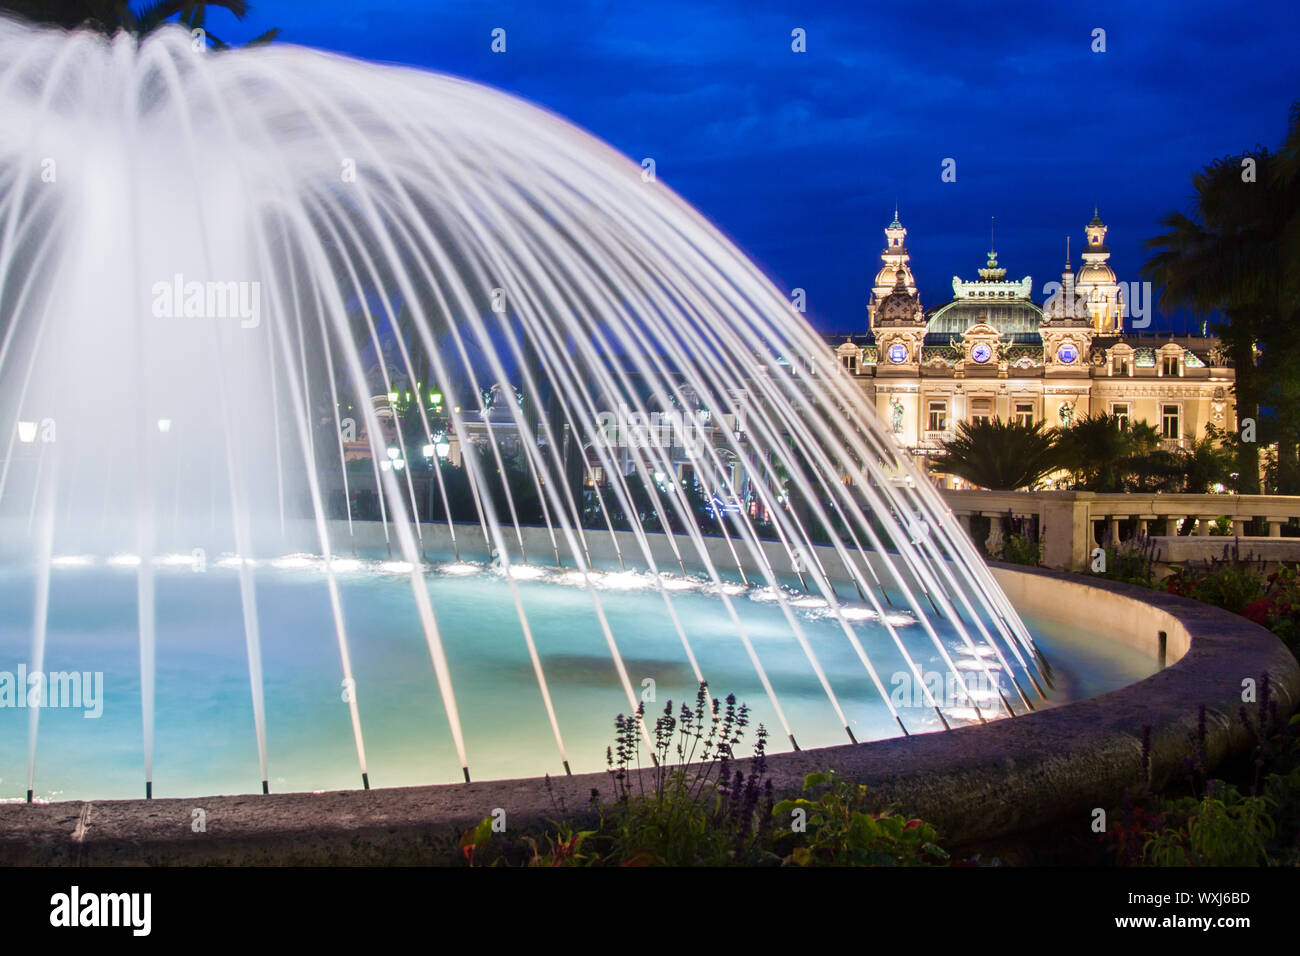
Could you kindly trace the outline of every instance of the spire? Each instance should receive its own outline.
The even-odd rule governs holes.
[[[1057,320],[1087,318],[1087,314],[1082,301],[1076,292],[1075,283],[1076,282],[1071,260],[1071,237],[1066,235],[1067,245],[1066,256],[1059,291],[1044,303],[1044,322],[1052,322]]]
[[[913,277],[908,265],[910,257],[906,247],[907,228],[901,222],[898,204],[896,200],[893,220],[884,229],[886,244],[881,253],[882,266],[876,274],[867,307],[869,327],[874,328],[877,316],[877,308],[894,293],[902,292],[904,297],[919,301]]]
[[[978,270],[980,278],[985,281],[1001,281],[1006,273],[1006,269],[998,265],[994,234],[995,217],[990,216],[990,248],[985,268]]]
[[[1123,294],[1117,283],[1114,271],[1108,262],[1110,252],[1106,242],[1108,227],[1101,219],[1098,206],[1094,204],[1094,217],[1085,227],[1086,244],[1081,253],[1083,264],[1080,271],[1077,289],[1081,297],[1086,300],[1088,312],[1095,330],[1102,333],[1122,331]]]

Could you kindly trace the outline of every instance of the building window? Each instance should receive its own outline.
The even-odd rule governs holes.
[[[1172,355],[1165,355],[1162,359],[1162,375],[1170,377],[1177,377],[1179,374],[1179,357]]]
[[[1167,440],[1177,440],[1181,438],[1180,419],[1180,406],[1171,404],[1162,405],[1162,437]]]
[[[1034,418],[1033,402],[1016,402],[1014,406],[1014,413],[1013,417],[1016,422],[1024,426],[1032,426]]]
[[[988,398],[978,398],[972,399],[971,408],[971,423],[988,422],[992,419],[992,400]]]
[[[855,373],[856,371],[857,357],[852,354],[848,354],[843,357],[843,363],[846,369],[851,373]]]
[[[1111,408],[1111,413],[1114,418],[1118,420],[1122,428],[1128,428],[1130,419],[1130,409],[1128,403],[1114,403]]]
[[[944,431],[947,427],[947,404],[946,400],[933,400],[929,402],[928,431]]]
[[[1126,356],[1115,356],[1113,360],[1113,374],[1119,376],[1131,375],[1131,359]]]

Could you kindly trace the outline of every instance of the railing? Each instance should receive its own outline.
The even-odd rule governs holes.
[[[1208,536],[1222,515],[1231,523],[1231,534],[1262,542],[1263,538],[1282,539],[1282,528],[1293,518],[1300,518],[1300,496],[1233,495],[1223,494],[1111,494],[1065,491],[1019,492],[942,490],[942,496],[969,532],[973,515],[1002,518],[1008,515],[1037,518],[1044,563],[1050,567],[1075,570],[1084,566],[1091,551],[1108,529],[1113,540],[1121,540],[1121,521],[1135,532],[1175,538],[1184,522],[1192,520],[1196,536]],[[1300,538],[1285,538],[1288,544],[1295,543],[1295,559],[1300,559]],[[1264,530],[1262,535],[1250,534],[1256,518]]]

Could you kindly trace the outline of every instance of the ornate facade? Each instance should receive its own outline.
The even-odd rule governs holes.
[[[906,245],[907,231],[896,214],[885,230],[886,243],[867,307],[867,332],[828,337],[842,369],[863,387],[885,426],[903,446],[922,459],[936,455],[959,421],[985,418],[1016,419],[1066,428],[1079,416],[1104,412],[1155,425],[1168,444],[1177,446],[1205,434],[1207,424],[1234,430],[1233,371],[1217,338],[1133,331],[1125,284],[1119,281],[1108,261],[1107,228],[1097,213],[1085,227],[1086,247],[1077,277],[1068,257],[1060,281],[1045,285],[1042,305],[1034,301],[1032,278],[1010,280],[993,250],[973,281],[952,278],[953,299],[926,311],[921,304]]]

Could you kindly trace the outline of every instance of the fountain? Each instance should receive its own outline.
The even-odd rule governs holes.
[[[0,404],[9,423],[0,484],[6,618],[0,644],[44,689],[26,712],[25,748],[7,715],[0,797],[116,796],[137,793],[233,790],[338,786],[343,764],[369,789],[379,725],[386,784],[469,779],[476,746],[488,776],[600,767],[612,709],[743,684],[788,750],[935,730],[1026,714],[1049,700],[1051,681],[1036,641],[934,489],[879,424],[873,410],[789,300],[699,214],[643,169],[562,120],[508,95],[454,78],[283,46],[216,54],[195,50],[179,28],[145,40],[34,30],[0,18]],[[56,673],[104,674],[102,724],[52,707]],[[1072,688],[1083,696],[1133,679],[1136,668]]]

